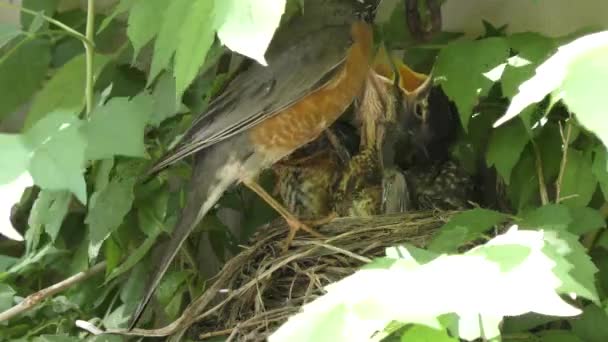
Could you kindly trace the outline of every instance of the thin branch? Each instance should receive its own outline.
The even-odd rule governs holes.
[[[549,202],[548,193],[544,177],[544,174],[542,162],[542,158],[540,150],[534,140],[531,140],[535,156],[537,176],[539,182],[539,186],[541,201],[542,205],[547,205]]]
[[[88,116],[92,110],[93,102],[93,97],[94,77],[93,73],[94,57],[94,46],[85,43],[86,72],[85,96],[86,100],[86,115]],[[94,0],[88,0],[86,27],[86,39],[92,43],[94,40],[94,33],[95,13]]]
[[[94,47],[93,42],[83,35],[77,31],[59,21],[45,15],[39,12],[34,11],[20,6],[4,2],[0,2],[0,7],[10,8],[31,15],[36,16],[40,15],[41,18],[50,23],[62,29],[75,38],[81,41],[85,46]]]
[[[28,296],[20,303],[5,311],[0,314],[0,322],[8,320],[33,308],[47,298],[51,297],[65,290],[70,287],[91,277],[92,276],[105,270],[106,262],[104,261],[92,267],[86,271],[78,273],[62,281]]]
[[[561,188],[566,167],[567,163],[568,149],[571,136],[572,129],[572,125],[570,121],[567,122],[566,134],[564,136],[562,124],[560,122],[560,133],[562,137],[563,153],[558,178],[556,184],[556,194],[555,199],[556,203],[560,203],[563,199],[560,197],[561,193]]]

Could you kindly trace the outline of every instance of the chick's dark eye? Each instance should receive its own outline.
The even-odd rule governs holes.
[[[415,103],[414,109],[414,113],[419,119],[423,119],[424,115],[424,108],[422,104],[420,103]]]

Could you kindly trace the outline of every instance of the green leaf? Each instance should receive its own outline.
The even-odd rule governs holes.
[[[603,194],[605,199],[608,199],[608,161],[607,156],[606,147],[602,145],[603,146],[597,146],[594,150],[594,157],[592,167],[593,176],[594,175],[598,181]]]
[[[561,198],[573,196],[562,201],[562,203],[574,206],[585,206],[590,202],[598,183],[592,171],[592,167],[591,154],[582,152],[571,148],[568,149],[567,161],[561,186]]]
[[[501,84],[504,96],[511,98],[517,93],[517,89],[522,82],[533,76],[535,70],[539,63],[549,57],[551,52],[555,50],[555,42],[551,39],[543,36],[537,33],[529,32],[517,33],[507,37],[510,47],[519,53],[517,56],[529,64],[517,65],[507,64],[501,78]]]
[[[134,60],[143,46],[154,38],[159,32],[163,17],[163,15],[168,5],[169,1],[163,0],[137,0],[132,6],[129,13],[127,34],[134,47],[134,52],[133,56]]]
[[[61,111],[55,111],[39,121],[29,130],[23,136],[25,142],[33,154],[30,161],[29,171],[36,184],[44,189],[53,190],[70,190],[83,203],[87,203],[86,186],[83,174],[83,169],[85,160],[84,153],[86,146],[86,141],[80,132],[81,121],[77,118],[73,112]]]
[[[558,257],[564,257],[571,245],[570,241],[558,238],[554,232],[524,231],[513,228],[462,255],[443,255],[423,265],[399,259],[388,269],[377,268],[361,270],[341,280],[326,287],[326,294],[303,306],[301,312],[293,316],[270,337],[268,341],[347,341],[356,340],[362,336],[368,338],[395,322],[402,324],[420,324],[440,331],[446,328],[440,318],[457,314],[456,326],[450,325],[450,331],[458,333],[460,338],[471,341],[479,339],[494,340],[500,337],[499,325],[505,316],[513,316],[533,312],[565,317],[579,314],[580,310],[564,301],[557,292],[560,285],[553,268],[555,264],[544,252],[547,242],[552,248],[562,244]],[[516,252],[516,262],[510,259],[509,252]]]
[[[519,160],[522,152],[529,141],[526,129],[521,121],[514,121],[503,127],[498,128],[494,130],[489,142],[486,157],[488,167],[495,166],[497,171],[502,177],[506,184],[508,185],[510,181],[511,172]]]
[[[138,219],[140,228],[147,236],[156,235],[166,229],[165,219],[167,214],[169,196],[169,192],[164,187],[147,196],[149,197],[142,203],[138,203],[137,207],[138,209]]]
[[[19,176],[24,173],[28,166],[30,157],[29,154],[30,152],[24,142],[20,135],[6,134],[0,134],[0,184],[5,184],[14,180]]]
[[[570,331],[564,330],[546,330],[539,333],[541,339],[537,342],[581,342],[586,341],[580,339],[574,334]],[[536,341],[538,340],[533,340]]]
[[[25,121],[24,127],[29,128],[50,112],[60,110],[79,112],[84,107],[85,77],[85,56],[82,54],[73,58],[61,67],[45,85],[43,89],[36,95]],[[107,56],[96,54],[93,67],[94,73],[94,78],[96,78],[109,60]]]
[[[4,23],[0,23],[0,49],[7,43],[16,37],[23,33],[24,32],[20,30],[20,28],[12,24]]]
[[[184,92],[198,73],[214,40],[215,33],[213,25],[214,2],[207,0],[194,0],[191,9],[183,20],[183,24],[178,34],[178,38],[180,42],[177,47],[175,55],[175,68],[174,72],[176,80],[176,99],[179,100]]]
[[[175,79],[172,74],[167,72],[160,77],[155,85],[152,95],[154,102],[154,107],[148,123],[154,126],[158,126],[163,121],[173,116],[178,113],[179,108],[175,100],[176,88]]]
[[[112,180],[105,188],[100,191],[96,191],[91,197],[89,209],[85,221],[88,226],[89,224],[91,245],[89,257],[92,259],[96,257],[96,253],[92,253],[91,251],[97,249],[93,247],[100,245],[123,221],[124,216],[130,211],[134,197],[133,190],[136,179],[128,179],[124,180]]]
[[[608,146],[608,123],[605,110],[608,106],[608,101],[603,90],[608,88],[608,67],[605,62],[608,58],[608,40],[605,45],[589,51],[575,59],[569,66],[568,71],[561,88],[561,94],[563,94],[563,100],[582,125],[597,136],[603,142],[605,146]]]
[[[17,292],[11,288],[8,284],[1,284],[0,282],[0,312],[4,312],[6,310],[10,308],[15,304],[14,301],[14,296]]]
[[[266,61],[264,57],[265,52],[272,39],[275,31],[279,25],[282,16],[285,10],[285,0],[259,0],[255,1],[247,0],[216,0],[215,3],[218,15],[216,19],[218,23],[217,34],[222,43],[232,50],[257,61],[262,65],[266,65]]]
[[[461,246],[466,243],[474,240],[478,238],[486,231],[496,225],[506,220],[507,216],[501,213],[486,209],[477,208],[460,213],[452,217],[448,223],[444,225],[430,243],[428,249],[435,252],[442,253],[455,251]]]
[[[126,12],[132,8],[134,4],[137,0],[120,0],[112,12],[102,22],[98,29],[97,34],[101,33],[102,31],[106,29],[115,18],[119,15]]]
[[[150,73],[148,80],[148,86],[156,77],[160,72],[168,66],[171,59],[177,48],[181,43],[179,39],[176,39],[176,33],[181,32],[182,25],[184,24],[184,20],[191,11],[193,0],[172,0],[169,4],[165,12],[159,32],[154,45],[154,53],[152,59]]]
[[[53,242],[55,242],[64,219],[68,211],[71,198],[71,193],[67,191],[56,191],[42,190],[39,194],[32,208],[28,222],[29,226],[35,229],[40,229],[43,227],[45,232],[50,236]]]
[[[412,341],[423,342],[458,342],[459,339],[449,336],[445,330],[437,330],[426,326],[420,325],[416,325],[406,330],[401,337],[401,342],[408,342]]]
[[[121,274],[129,270],[139,262],[147,253],[156,241],[158,235],[157,235],[147,237],[141,245],[137,249],[130,253],[128,257],[122,264],[115,268],[112,272],[106,279],[105,284],[106,284],[111,280],[115,278]]]
[[[80,339],[76,337],[72,337],[66,334],[60,334],[58,335],[41,335],[36,337],[31,341],[36,342],[78,342],[81,340]]]
[[[479,97],[487,94],[493,83],[490,79],[483,75],[506,61],[509,53],[509,46],[504,38],[489,38],[477,41],[458,41],[450,44],[441,51],[438,57],[434,72],[443,89],[450,98],[456,102],[463,126],[466,130],[474,106]]]
[[[150,95],[143,93],[130,100],[127,98],[112,98],[109,102],[102,106],[95,109],[91,114],[90,119],[83,128],[83,132],[86,136],[89,143],[87,147],[86,155],[88,159],[95,160],[109,158],[115,155],[119,155],[135,157],[141,157],[145,155],[145,149],[143,140],[144,136],[144,129],[150,113],[153,109],[153,100]]]
[[[591,260],[584,246],[578,241],[578,237],[570,233],[563,231],[546,232],[546,242],[542,252],[549,257],[554,264],[553,272],[561,282],[558,289],[559,293],[570,295],[574,294],[588,299],[597,303],[599,301],[597,291],[595,287],[595,274],[598,270]]]
[[[570,323],[572,327],[572,331],[583,341],[590,342],[601,342],[608,341],[608,316],[605,310],[593,304],[590,304],[585,307],[582,315],[576,319],[570,320]]]
[[[27,8],[33,11],[44,13],[46,16],[53,17],[57,7],[59,0],[23,0],[21,4],[24,8]],[[33,16],[29,13],[21,12],[21,24],[24,29],[29,29],[37,17]]]
[[[3,94],[0,103],[0,119],[16,110],[21,105],[27,101],[39,88],[46,76],[47,71],[51,58],[51,45],[47,39],[34,39],[26,38],[7,53],[0,57],[0,94]],[[2,45],[2,28],[0,25],[0,48]]]
[[[601,121],[597,108],[603,108],[601,104],[595,105],[599,101],[606,101],[599,91],[605,86],[605,76],[608,71],[603,61],[608,51],[608,30],[597,33],[589,34],[560,47],[557,52],[538,67],[534,76],[520,85],[518,93],[514,96],[506,113],[494,124],[497,126],[515,117],[525,108],[532,104],[540,101],[553,92],[558,99],[563,98],[567,105],[574,111],[581,123],[597,134],[601,140],[606,131],[606,123]],[[593,106],[582,102],[592,99]]]
[[[538,229],[565,230],[573,220],[567,205],[549,204],[533,210],[525,215],[524,214],[523,220],[519,225],[525,228]]]
[[[586,207],[570,207],[569,210],[572,217],[572,222],[568,227],[568,231],[578,236],[595,231],[598,229],[606,227],[606,223],[604,218],[600,211],[592,208]]]

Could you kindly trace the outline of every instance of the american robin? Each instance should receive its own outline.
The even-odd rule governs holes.
[[[303,3],[303,13],[294,17],[277,31],[266,53],[267,66],[252,64],[231,80],[224,90],[193,123],[178,145],[152,167],[149,173],[153,174],[186,157],[195,154],[193,171],[187,200],[162,258],[132,319],[131,327],[135,326],[165,272],[189,234],[231,185],[241,182],[255,192],[285,218],[290,227],[288,242],[300,228],[315,234],[254,181],[260,171],[269,167],[301,146],[315,139],[343,113],[361,91],[367,75],[373,50],[373,31],[371,25],[379,0],[309,0]]]

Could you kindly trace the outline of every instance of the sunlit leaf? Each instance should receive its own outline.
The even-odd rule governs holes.
[[[86,186],[83,174],[84,169],[86,141],[80,132],[81,122],[73,112],[61,111],[56,111],[47,115],[26,132],[23,137],[27,146],[32,152],[29,168],[30,173],[35,183],[44,189],[53,190],[70,190],[83,203],[87,203]]]
[[[103,159],[118,155],[137,157],[141,157],[145,155],[144,141],[144,128],[153,109],[153,98],[149,95],[144,93],[139,95],[131,100],[127,98],[114,98],[102,106],[95,109],[90,115],[91,119],[86,124],[83,128],[83,133],[87,136],[88,144],[86,154],[87,158],[92,160]]]
[[[576,316],[580,311],[563,300],[557,292],[562,280],[554,271],[555,262],[544,252],[546,238],[552,239],[552,244],[560,242],[569,246],[570,243],[540,231],[522,231],[512,228],[507,233],[500,235],[462,255],[441,256],[423,265],[418,265],[413,262],[399,259],[388,269],[375,268],[362,270],[326,287],[327,294],[304,306],[302,312],[292,317],[270,337],[268,341],[310,341],[318,338],[329,341],[343,341],[366,340],[392,322],[421,324],[439,330],[444,329],[436,318],[444,314],[453,313],[459,315],[458,330],[460,336],[468,340],[474,340],[482,337],[490,340],[499,336],[498,326],[503,317],[519,315],[529,312],[560,316]],[[527,249],[527,253],[521,255],[517,264],[509,259],[485,258],[498,248],[506,252]],[[562,249],[561,253],[569,253]]]
[[[218,23],[217,34],[222,43],[232,50],[257,61],[261,64],[267,65],[264,55],[285,10],[285,0],[215,0],[218,17]]]

